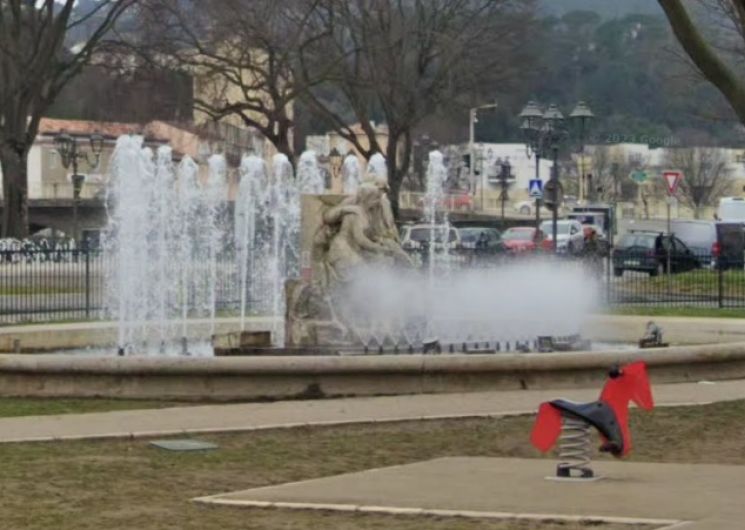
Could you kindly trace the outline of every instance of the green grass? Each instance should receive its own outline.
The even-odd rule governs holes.
[[[719,272],[714,270],[697,269],[692,271],[682,273],[652,277],[642,277],[624,278],[614,285],[616,289],[628,292],[643,292],[647,293],[658,292],[668,292],[676,294],[707,295],[716,296],[719,288]],[[722,273],[723,290],[725,295],[736,294],[745,297],[745,271],[737,270],[729,270]]]
[[[50,415],[127,410],[161,408],[185,405],[182,403],[159,401],[124,400],[104,399],[55,399],[33,398],[0,398],[0,417],[14,417],[40,415]]]
[[[16,530],[131,530],[265,530],[270,529],[313,530],[560,530],[586,528],[575,524],[539,523],[389,516],[210,507],[189,502],[194,497],[449,456],[538,457],[527,441],[534,418],[524,416],[498,419],[472,419],[306,428],[233,434],[211,434],[198,437],[219,444],[219,450],[203,453],[173,453],[150,448],[145,440],[109,440],[0,445],[3,501],[0,505],[1,527]],[[631,411],[635,451],[633,461],[745,464],[743,445],[745,438],[745,400],[699,407],[661,408],[651,412]],[[603,530],[631,529],[635,527],[606,525]]]
[[[745,308],[718,308],[696,307],[659,307],[650,305],[648,306],[640,305],[642,306],[620,306],[608,308],[606,312],[610,314],[623,315],[658,316],[681,317],[698,317],[721,318],[745,318]]]

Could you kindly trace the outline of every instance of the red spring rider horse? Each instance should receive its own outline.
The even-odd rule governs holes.
[[[590,403],[575,403],[560,399],[541,403],[531,436],[531,443],[542,452],[548,452],[559,440],[559,452],[560,462],[557,467],[557,477],[586,479],[594,477],[594,473],[590,467],[590,428],[595,427],[604,439],[599,451],[608,452],[617,457],[627,456],[631,448],[631,439],[628,424],[628,409],[630,400],[643,409],[651,410],[654,405],[645,362],[639,361],[620,367],[613,368],[598,400]]]

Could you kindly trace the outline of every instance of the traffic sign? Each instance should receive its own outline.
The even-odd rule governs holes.
[[[629,177],[638,184],[643,184],[648,180],[648,176],[646,172],[642,170],[635,170],[630,173]]]
[[[543,199],[543,181],[539,179],[531,179],[529,183],[529,194],[531,198],[538,199]]]
[[[681,171],[671,170],[667,170],[662,173],[663,178],[667,186],[667,190],[669,195],[674,195],[678,187],[680,182],[683,178],[683,174]]]

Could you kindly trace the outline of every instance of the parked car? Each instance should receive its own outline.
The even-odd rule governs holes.
[[[464,227],[458,229],[460,240],[460,248],[468,250],[472,250],[481,251],[486,254],[494,254],[504,252],[505,248],[500,233],[497,229],[489,227]]]
[[[518,213],[524,215],[528,215],[535,216],[535,199],[518,202],[514,204],[514,210]],[[546,217],[552,214],[551,210],[544,207],[541,207],[540,211],[542,216]]]
[[[473,196],[468,193],[458,193],[454,194],[450,193],[445,200],[448,209],[462,211],[472,211],[474,208],[474,203]]]
[[[745,265],[745,234],[742,224],[699,220],[673,220],[671,224],[672,232],[688,246],[697,257],[702,267],[716,267],[724,269],[737,268],[742,269]]]
[[[584,249],[585,235],[581,224],[575,220],[559,220],[557,223],[557,249],[558,253],[578,254]],[[541,223],[541,230],[544,232],[551,243],[551,247],[553,247],[553,223],[550,219]]]
[[[700,267],[700,262],[696,256],[680,239],[673,235],[668,235],[657,232],[628,232],[622,236],[613,252],[612,259],[614,276],[622,276],[625,270],[646,272],[651,276],[656,276],[667,271],[668,255],[670,264],[669,273],[677,273],[692,270]]]
[[[512,254],[518,254],[528,252],[535,252],[541,250],[548,250],[546,235],[541,230],[534,227],[512,227],[502,233],[502,242],[506,251]]]
[[[457,228],[450,226],[423,224],[404,225],[401,230],[401,242],[403,250],[416,250],[426,248],[434,237],[435,247],[438,251],[445,248],[452,249],[457,248],[460,243],[460,237]]]
[[[466,192],[457,192],[448,194],[437,202],[437,209],[445,209],[453,211],[473,211],[474,207],[474,200],[472,195]],[[425,198],[418,199],[418,208],[425,208]]]

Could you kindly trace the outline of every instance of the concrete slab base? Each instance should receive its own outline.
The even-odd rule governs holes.
[[[594,466],[606,477],[599,482],[569,483],[545,480],[546,472],[556,464],[549,459],[517,459],[453,457],[236,492],[199,498],[198,502],[236,506],[296,509],[309,509],[471,517],[618,523],[623,524],[648,524],[661,528],[710,528],[740,528],[745,514],[742,492],[745,488],[745,466],[660,464],[613,461],[598,461]]]

